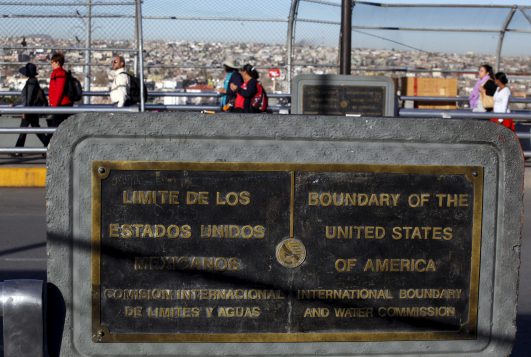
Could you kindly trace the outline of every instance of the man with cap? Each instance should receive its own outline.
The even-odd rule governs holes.
[[[19,69],[19,73],[20,73],[28,78],[22,90],[21,97],[21,104],[28,107],[35,106],[47,106],[48,102],[42,89],[36,77],[38,74],[36,66],[31,63],[27,63],[25,66]],[[23,115],[20,127],[27,127],[31,125],[33,127],[40,127],[39,122],[39,114],[23,114]],[[20,134],[16,143],[16,147],[24,147],[26,138],[26,134]],[[48,145],[50,138],[44,134],[36,134],[45,147]],[[15,156],[21,156],[21,154],[15,154]]]
[[[223,87],[217,91],[222,94],[221,99],[221,107],[223,111],[232,111],[234,105],[234,101],[236,97],[236,92],[230,88],[230,84],[235,84],[238,88],[243,82],[242,78],[238,70],[238,66],[231,57],[226,58],[223,63],[226,74]]]

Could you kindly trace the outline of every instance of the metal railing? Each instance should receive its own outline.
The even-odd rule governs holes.
[[[469,98],[467,97],[451,97],[429,96],[399,96],[399,100],[405,101],[434,102],[468,102]],[[512,103],[531,103],[531,98],[510,97],[509,102]]]
[[[531,123],[531,112],[497,113],[478,113],[467,110],[444,110],[422,109],[411,109],[403,108],[398,111],[398,117],[419,118],[443,118],[447,119],[451,118],[460,119],[489,120],[494,117],[511,119],[517,122],[522,122]],[[117,108],[109,105],[83,105],[76,107],[20,107],[0,106],[0,114],[65,114],[88,113],[118,113],[122,112],[129,113],[139,111],[138,107]],[[215,112],[219,111],[219,105],[171,105],[147,104],[145,109],[161,111],[169,110],[174,111],[211,111]],[[0,128],[0,135],[5,134],[53,134],[57,128]],[[45,154],[48,148],[19,147],[5,147],[0,149],[0,154]],[[529,133],[516,133],[520,139],[531,139],[531,132]],[[531,158],[531,151],[524,151],[524,158]],[[196,95],[199,93],[177,93],[180,94]],[[425,97],[424,99],[431,101],[433,97]],[[283,107],[278,106],[274,109],[278,110]],[[404,97],[409,98],[417,99],[420,97]],[[203,94],[213,96],[214,94],[203,93]],[[283,98],[289,95],[281,94]]]
[[[109,105],[81,105],[83,106],[71,107],[18,107],[0,106],[0,114],[65,114],[88,113],[104,113],[127,112],[139,112],[138,107],[129,107],[119,108]]]
[[[0,128],[0,135],[3,134],[48,134],[50,135],[56,132],[56,128]],[[40,148],[34,147],[7,147],[1,148],[0,146],[0,153],[7,154],[47,154],[47,148],[45,147]]]
[[[68,107],[25,107],[19,106],[15,107],[11,106],[0,106],[0,114],[66,114],[89,113],[108,113],[131,112],[140,112],[138,106],[135,106],[119,108],[111,105],[78,105],[80,106]],[[154,104],[146,104],[144,109],[154,111],[220,111],[220,105],[176,105]],[[278,112],[282,110],[289,110],[289,107],[278,105],[269,105],[269,110],[273,112]]]
[[[415,109],[403,108],[399,110],[399,117],[420,118],[441,118],[448,119],[452,118],[461,119],[490,119],[494,118],[507,119],[511,119],[517,122],[531,122],[531,112],[496,113],[488,112],[480,113],[467,110],[459,110]]]
[[[112,105],[107,104],[93,105],[80,104],[73,107],[29,107],[5,105],[0,105],[0,114],[72,114],[90,112],[104,113],[121,112],[136,112],[143,111],[137,106],[132,106],[124,108],[118,108]],[[152,111],[219,111],[221,105],[190,105],[186,104],[178,105],[156,104],[144,104],[144,109]],[[172,97],[199,98],[219,98],[222,96],[217,92],[195,92],[173,91],[150,91],[147,96],[151,98]],[[84,91],[82,96],[99,97],[109,97],[110,91]],[[267,97],[278,99],[291,99],[290,93],[270,93]],[[0,91],[0,97],[17,97],[22,95],[20,91]],[[273,112],[278,112],[282,110],[289,110],[289,106],[281,105],[269,105],[268,109]],[[47,90],[44,95],[48,95]]]
[[[175,97],[198,98],[220,98],[222,95],[215,91],[209,92],[188,92],[184,91],[149,91],[147,95],[150,98]],[[134,107],[124,108],[117,108],[111,105],[99,104],[101,105],[83,105],[81,104],[75,107],[58,109],[57,113],[98,112],[138,111]],[[396,98],[403,103],[407,101],[420,102],[452,102],[461,103],[468,102],[469,98],[464,96],[449,97],[437,96],[411,96],[403,95]],[[146,104],[144,109],[159,110],[175,110],[179,111],[186,110],[216,110],[219,106],[211,105],[174,105]],[[28,108],[16,107],[5,105],[0,105],[0,114],[4,113],[8,114],[19,113],[32,113],[49,114],[54,113],[53,108]],[[106,97],[110,96],[110,91],[84,91],[82,96],[95,97]],[[509,103],[522,103],[527,104],[531,103],[531,98],[513,97],[509,97]],[[291,93],[270,93],[267,97],[278,99],[291,99]],[[21,91],[14,91],[0,91],[0,97],[17,97],[21,96]],[[278,111],[280,109],[288,109],[288,106],[278,105],[271,105],[270,109]],[[79,111],[74,108],[83,108],[83,111]],[[426,111],[426,114],[435,114]],[[469,118],[471,114],[465,114]],[[466,113],[466,111],[462,111],[459,113]],[[48,95],[47,91],[43,92]],[[17,109],[12,111],[10,109]],[[419,115],[418,113],[413,115]]]
[[[197,92],[175,91],[148,91],[148,97],[154,98],[159,97],[222,97],[218,92]],[[466,102],[470,99],[464,96],[452,97],[430,96],[404,96],[398,96],[399,101],[442,102]],[[83,96],[101,97],[110,96],[110,91],[83,91]],[[0,97],[16,97],[21,96],[21,91],[0,91]],[[512,103],[531,103],[531,98],[510,97],[509,102]],[[268,93],[268,98],[291,98],[291,93]],[[45,89],[45,95],[49,95]]]
[[[218,92],[196,92],[174,91],[148,91],[148,97],[222,97]],[[110,95],[110,91],[83,91],[83,96],[101,97],[105,97]],[[0,97],[16,97],[21,96],[21,91],[0,91]],[[291,98],[291,94],[287,93],[268,93],[268,98]],[[44,90],[45,95],[48,95],[48,91]]]
[[[467,110],[407,109],[409,108],[400,108],[397,116],[415,118],[447,118],[470,119],[480,119],[489,120],[494,117],[499,118],[510,118],[517,122],[531,122],[531,111],[521,111],[503,114],[499,113],[478,113]],[[134,106],[122,108],[118,108],[112,105],[85,105],[81,104],[73,107],[31,107],[0,105],[0,114],[16,115],[23,114],[66,114],[89,113],[128,113],[141,111],[139,106]],[[150,111],[198,111],[219,112],[220,108],[219,104],[213,105],[182,105],[144,104],[145,110]],[[151,91],[147,93],[150,98],[171,97],[200,98],[218,98],[222,95],[217,92],[158,91],[157,91]],[[409,96],[397,96],[397,99],[403,103],[407,101],[424,102],[468,102],[468,97]],[[0,128],[0,134],[53,134],[56,128]],[[15,154],[46,154],[47,148],[34,148],[9,147],[0,149],[0,153]],[[110,95],[109,91],[85,91],[82,95],[93,97],[104,97]],[[291,107],[283,105],[270,105],[269,109],[274,112],[284,111],[288,112]],[[291,99],[291,93],[273,93],[268,95],[270,98]],[[0,91],[0,97],[8,96],[15,97],[22,95],[20,91]],[[510,103],[531,103],[531,98],[524,98],[510,97]],[[523,133],[516,133],[522,139],[531,139],[531,134]],[[531,152],[525,152],[525,157],[531,157]]]
[[[340,25],[339,18],[324,20],[312,17],[310,13],[305,14],[300,3],[311,3],[321,6],[325,12],[331,7],[339,7],[340,3],[323,0],[290,0],[289,13],[279,16],[260,17],[230,16],[234,14],[221,12],[215,16],[200,10],[184,17],[181,13],[162,12],[143,15],[143,9],[146,5],[144,1],[138,0],[121,2],[117,1],[104,2],[100,1],[84,0],[79,2],[69,1],[65,2],[49,1],[6,1],[0,5],[18,7],[7,9],[2,15],[3,19],[50,21],[57,18],[82,21],[85,38],[76,39],[78,45],[46,43],[41,45],[20,46],[18,43],[1,46],[5,49],[18,50],[47,49],[84,52],[83,71],[87,84],[85,88],[90,89],[90,76],[92,63],[91,52],[106,51],[130,52],[136,56],[135,73],[140,77],[144,76],[144,70],[152,67],[143,60],[144,53],[143,26],[156,21],[179,23],[183,21],[213,23],[219,22],[282,24],[286,24],[285,52],[284,59],[272,65],[286,68],[286,80],[289,87],[296,66],[308,66],[296,57],[297,36],[303,35],[302,29],[295,31],[297,24],[314,23],[335,27]],[[393,26],[383,23],[368,25],[359,24],[351,27],[351,31],[375,36],[375,32],[389,33],[398,31],[447,32],[486,34],[496,36],[495,67],[499,70],[506,33],[529,34],[531,30],[525,27],[525,21],[514,21],[517,13],[530,23],[529,6],[508,4],[495,5],[483,4],[471,4],[393,3],[374,1],[352,1],[351,16],[370,7],[375,11],[379,8],[385,11],[392,9],[426,9],[432,11],[440,9],[498,9],[500,14],[498,23],[489,22],[489,26],[469,27],[458,23],[453,26]],[[134,26],[128,26],[126,33],[121,32],[121,39],[134,40],[134,48],[119,48],[111,47],[99,48],[92,40],[92,34],[98,26],[92,26],[92,21],[103,21],[110,19],[134,21]],[[35,31],[19,34],[23,36],[41,32]],[[41,11],[36,13],[29,11],[39,6]],[[101,12],[102,7],[110,10]],[[323,64],[310,64],[315,67]],[[45,11],[48,7],[54,11]],[[202,68],[200,64],[193,68]],[[257,43],[262,39],[256,38]],[[47,29],[41,31],[46,34]],[[110,11],[115,6],[116,10]]]
[[[422,118],[434,118],[438,117],[447,118],[474,119],[480,119],[503,118],[512,119],[516,121],[531,122],[531,111],[523,111],[508,113],[494,113],[490,112],[482,113],[473,112],[469,110],[418,109],[401,108],[398,112],[399,117]],[[0,106],[0,115],[5,114],[66,114],[89,113],[118,113],[123,112],[128,113],[140,111],[137,106],[118,108],[111,105],[81,105],[72,107],[46,107]],[[196,111],[210,110],[219,111],[220,105],[176,105],[148,104],[145,109],[157,110]],[[269,106],[273,109],[288,108],[283,106]],[[0,134],[4,133],[1,129]]]

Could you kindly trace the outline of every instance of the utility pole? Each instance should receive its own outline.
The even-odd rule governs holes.
[[[340,47],[340,74],[351,74],[351,45],[352,23],[352,0],[342,0],[341,20]]]

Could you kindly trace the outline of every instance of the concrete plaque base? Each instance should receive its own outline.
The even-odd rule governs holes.
[[[163,356],[248,355],[324,356],[341,355],[492,356],[509,355],[514,337],[522,203],[523,161],[518,141],[512,132],[492,123],[475,121],[293,116],[170,114],[157,113],[126,115],[76,115],[61,125],[50,147],[47,186],[48,249],[48,277],[54,301],[48,311],[49,328],[49,347],[50,354],[64,356]]]

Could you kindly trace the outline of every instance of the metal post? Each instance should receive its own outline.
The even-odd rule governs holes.
[[[85,56],[84,79],[84,91],[90,91],[91,87],[91,53],[90,49],[91,45],[92,29],[92,0],[87,0],[88,13],[88,17],[85,25],[86,33]],[[85,96],[83,102],[85,104],[90,104],[90,100],[91,100],[89,96]]]
[[[136,56],[134,56],[133,63],[133,73],[136,75],[134,76],[138,76],[138,55]],[[135,42],[136,50],[138,50],[139,42],[139,30],[137,25],[135,21]],[[135,20],[136,18],[136,14],[137,12],[135,7],[135,9]]]
[[[8,357],[40,357],[44,356],[44,309],[45,293],[43,281],[37,280],[9,280],[1,283],[0,294],[0,310],[2,310],[3,330],[3,356]]]
[[[4,292],[3,294],[4,286],[4,285],[1,281],[0,283],[0,317],[3,317],[3,314],[4,306],[6,298],[4,298]],[[3,321],[2,322],[3,324]]]
[[[138,51],[137,55],[138,61],[138,69],[139,71],[138,76],[141,84],[140,87],[140,112],[144,112],[145,110],[144,93],[144,89],[143,85],[144,81],[144,72],[143,49],[143,41],[142,18],[142,0],[136,0],[136,24],[138,40],[137,47]]]
[[[297,18],[299,4],[299,0],[292,0],[290,10],[288,21],[287,44],[287,79],[288,85],[287,92],[291,94],[291,84],[293,72],[293,62],[292,64],[293,56],[293,48],[295,32],[296,16]]]
[[[517,6],[513,6],[507,16],[503,24],[503,26],[500,32],[498,41],[496,57],[496,71],[500,71],[501,55],[502,48],[505,34],[510,23],[518,7]]]
[[[341,26],[341,30],[340,57],[340,74],[351,74],[351,44],[352,22],[352,0],[342,0]]]
[[[525,9],[521,8],[519,8],[520,11],[527,20],[529,23],[530,25],[531,23],[531,17],[527,14]]]

